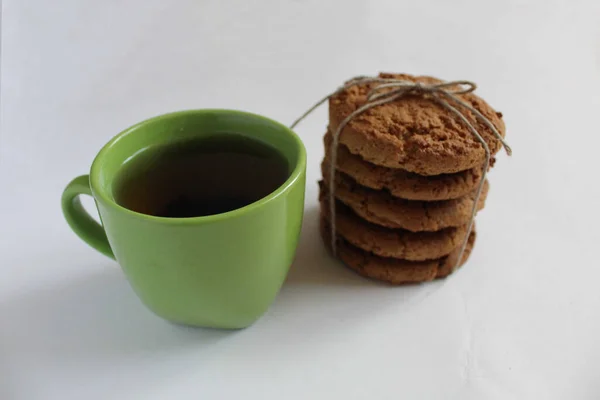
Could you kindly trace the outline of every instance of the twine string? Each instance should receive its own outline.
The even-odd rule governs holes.
[[[368,92],[366,102],[342,120],[334,132],[330,150],[329,189],[330,226],[331,230],[331,246],[333,254],[337,254],[335,198],[335,179],[337,163],[337,150],[339,142],[339,135],[350,121],[357,116],[372,108],[393,102],[408,95],[419,95],[428,97],[453,114],[465,125],[482,146],[485,151],[485,160],[480,181],[476,191],[466,234],[460,249],[454,269],[459,266],[466,248],[470,234],[472,230],[480,198],[487,174],[491,158],[491,152],[488,145],[479,132],[459,108],[468,109],[479,120],[490,129],[497,140],[499,140],[508,155],[512,155],[512,150],[490,120],[471,105],[461,99],[457,96],[475,91],[477,87],[475,83],[463,80],[428,84],[397,79],[360,76],[352,79],[336,90],[320,100],[291,124],[290,128],[294,129],[299,123],[316,109],[332,97],[353,86],[373,83],[377,84]]]

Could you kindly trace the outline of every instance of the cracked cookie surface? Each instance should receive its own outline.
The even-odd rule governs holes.
[[[430,95],[407,95],[392,102],[369,109],[353,118],[341,132],[339,139],[351,152],[374,164],[391,168],[399,168],[422,175],[436,175],[463,171],[483,165],[485,158],[485,150],[466,125],[451,112],[432,99]],[[334,132],[343,120],[366,102],[369,90],[377,84],[371,83],[352,86],[331,97],[329,101],[329,130]],[[497,112],[482,99],[472,93],[457,96],[481,113],[494,125],[501,135],[505,136],[505,127],[501,113]],[[488,145],[493,156],[501,147],[501,143],[493,134],[492,130],[471,112],[463,107],[458,106],[460,111],[481,135]],[[380,78],[391,78],[430,84],[443,82],[437,78],[404,74],[380,73]]]

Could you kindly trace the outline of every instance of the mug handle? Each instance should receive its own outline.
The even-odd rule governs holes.
[[[89,175],[83,175],[76,178],[69,183],[63,192],[61,201],[62,205],[62,211],[67,222],[73,231],[84,241],[89,245],[103,254],[111,258],[115,259],[114,255],[108,241],[104,228],[89,215],[82,205],[79,196],[83,194],[93,196],[91,190],[89,180]]]

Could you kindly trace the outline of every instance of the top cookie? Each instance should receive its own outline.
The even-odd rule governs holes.
[[[485,160],[485,150],[468,128],[455,115],[438,104],[427,95],[407,95],[395,101],[372,108],[353,118],[340,133],[339,142],[343,144],[353,153],[374,164],[391,168],[401,168],[422,175],[435,175],[463,171],[482,165]],[[377,84],[373,83],[352,86],[329,99],[330,131],[334,132],[342,121],[355,110],[365,103],[368,92]],[[497,129],[503,137],[505,133],[505,127],[501,118],[502,114],[497,112],[478,96],[471,93],[457,96],[483,114]],[[493,155],[501,148],[501,143],[495,138],[492,131],[471,112],[463,107],[457,106],[486,141]],[[427,84],[440,83],[440,79],[424,76],[413,76],[405,74],[396,74],[382,73],[378,77],[398,79]]]

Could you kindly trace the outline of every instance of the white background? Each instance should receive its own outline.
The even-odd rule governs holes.
[[[477,1],[367,1],[277,0],[263,1],[135,0],[3,0],[0,171],[0,399],[600,399],[600,264],[598,260],[598,118],[600,107],[600,4],[597,0]],[[478,243],[468,265],[446,281],[395,289],[362,279],[329,258],[317,237],[317,184],[326,116],[325,107],[298,127],[309,153],[306,213],[300,247],[289,278],[269,312],[251,328],[234,332],[176,327],[157,318],[139,303],[116,264],[82,243],[64,223],[58,200],[69,179],[87,172],[94,155],[108,139],[131,124],[151,116],[180,109],[214,107],[243,109],[289,123],[311,104],[350,76],[383,71],[431,74],[446,79],[469,79],[479,83],[478,93],[505,114],[508,141],[515,150],[512,159],[501,154],[492,173],[490,197],[478,220]]]

